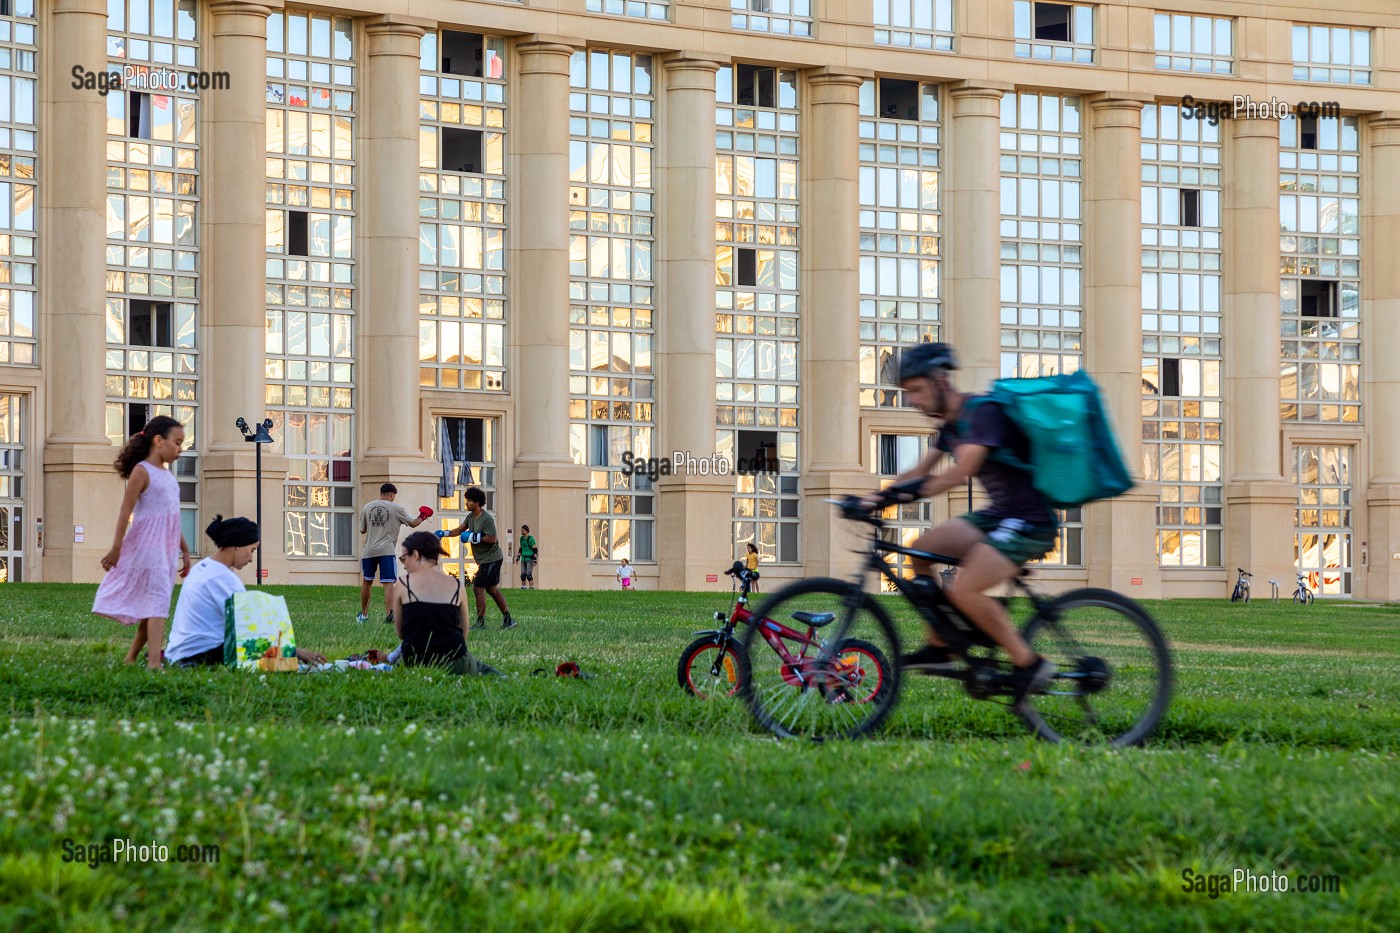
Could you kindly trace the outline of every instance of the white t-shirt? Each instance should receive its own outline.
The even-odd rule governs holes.
[[[245,591],[246,587],[231,568],[210,556],[195,564],[181,586],[174,614],[166,657],[172,663],[222,646],[224,642],[225,624],[225,603],[233,593]]]
[[[631,565],[627,565],[618,567],[617,573],[621,580],[629,580],[633,577],[634,569]]]

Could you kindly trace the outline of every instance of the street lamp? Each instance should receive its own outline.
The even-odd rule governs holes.
[[[262,445],[272,443],[273,439],[269,432],[273,425],[272,419],[267,418],[257,425],[255,429],[251,429],[244,418],[240,417],[236,420],[236,425],[243,435],[245,442],[255,443],[256,456],[255,463],[256,480],[256,520],[260,535],[262,535],[262,494],[261,489],[262,475],[261,452]],[[262,576],[262,548],[260,544],[257,552],[256,575],[255,586],[261,586]]]

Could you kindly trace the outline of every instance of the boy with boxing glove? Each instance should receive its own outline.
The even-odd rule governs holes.
[[[511,616],[505,599],[499,588],[500,574],[504,556],[498,542],[496,525],[493,516],[483,508],[487,498],[479,487],[472,486],[464,494],[469,515],[453,530],[435,532],[440,537],[459,537],[471,545],[473,558],[477,565],[477,571],[472,580],[476,611],[475,628],[485,628],[485,596],[489,594],[503,615],[502,629],[510,629],[518,624]]]
[[[416,517],[403,506],[396,503],[397,488],[391,483],[381,485],[379,498],[371,501],[361,510],[359,530],[366,538],[362,551],[361,608],[356,621],[364,624],[368,620],[367,609],[376,573],[384,588],[385,622],[392,624],[392,586],[397,577],[395,560],[400,526],[416,527],[435,513],[429,506],[421,506]]]

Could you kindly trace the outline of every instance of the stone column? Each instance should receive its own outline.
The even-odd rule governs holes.
[[[1363,365],[1365,421],[1375,427],[1368,432],[1371,456],[1369,487],[1367,493],[1368,536],[1366,541],[1365,596],[1371,599],[1400,600],[1400,488],[1400,436],[1386,425],[1391,413],[1400,410],[1400,359],[1394,349],[1400,345],[1400,269],[1391,252],[1400,240],[1400,192],[1392,181],[1400,175],[1400,111],[1387,111],[1369,119],[1371,154],[1364,188],[1363,211],[1366,286],[1363,292],[1362,315],[1367,356]],[[1359,567],[1361,549],[1358,545],[1355,560]]]
[[[1090,101],[1086,159],[1085,366],[1098,383],[1121,450],[1136,486],[1126,494],[1108,501],[1092,504],[1085,509],[1084,545],[1090,585],[1112,588],[1136,597],[1158,598],[1162,592],[1155,545],[1156,486],[1142,480],[1141,305],[1140,199],[1141,195],[1141,99],[1105,96]]]
[[[202,243],[204,252],[200,334],[201,504],[205,523],[217,515],[255,517],[257,492],[256,451],[235,424],[242,417],[253,430],[265,416],[265,201],[263,163],[266,147],[265,69],[267,18],[282,3],[221,0],[210,5],[212,33],[207,46],[207,68],[230,75],[229,87],[207,93],[200,99],[204,112]],[[285,582],[286,561],[283,554],[282,509],[286,460],[263,450],[263,565],[270,582]],[[196,552],[210,550],[208,539],[188,542]]]
[[[809,575],[848,575],[860,559],[849,546],[849,531],[826,498],[868,491],[876,485],[873,475],[862,469],[859,391],[859,150],[859,89],[869,73],[825,68],[808,74],[809,106],[804,138],[811,141],[803,156],[803,291],[800,353],[802,394],[800,452],[802,468],[802,560]]]
[[[683,451],[697,458],[713,456],[716,442],[715,390],[715,83],[719,62],[679,52],[664,62],[665,88],[660,103],[660,135],[657,153],[658,241],[657,284],[657,444],[653,456],[672,456]],[[706,574],[722,569],[731,561],[733,476],[677,474],[658,480],[656,553],[662,589],[703,589]]]
[[[514,465],[515,514],[536,517],[528,523],[541,540],[555,542],[547,557],[550,588],[583,588],[591,582],[586,552],[585,499],[588,469],[573,464],[569,459],[568,380],[568,225],[569,59],[574,46],[564,38],[536,35],[523,38],[515,47],[520,74],[514,103],[513,224],[510,254],[512,290],[511,339],[515,351],[510,383],[515,397],[516,455]]]
[[[39,142],[44,195],[41,208],[42,274],[40,345],[43,356],[47,413],[42,454],[45,544],[38,580],[88,582],[102,579],[100,558],[110,547],[124,486],[112,466],[116,452],[105,435],[105,144],[105,99],[92,90],[73,89],[70,71],[75,65],[100,74],[106,70],[106,4],[101,0],[55,0],[43,57],[44,129]],[[82,526],[84,541],[76,542],[75,526]]]
[[[1277,336],[1280,332],[1279,242],[1272,233],[1279,225],[1278,178],[1279,154],[1278,124],[1271,120],[1230,120],[1230,141],[1225,157],[1224,282],[1225,286],[1224,345],[1225,519],[1224,546],[1227,577],[1233,579],[1236,566],[1252,572],[1257,586],[1275,578],[1284,589],[1293,578],[1294,546],[1293,525],[1296,491],[1284,472],[1281,433],[1280,394],[1280,360]]]
[[[948,162],[944,224],[945,278],[941,336],[956,347],[961,366],[956,381],[963,391],[982,391],[1000,375],[1000,108],[1003,95],[1012,91],[1012,86],[983,83],[976,85],[965,83],[953,86],[948,136]]]
[[[420,437],[418,325],[419,220],[418,205],[420,40],[433,21],[386,14],[372,19],[366,25],[367,46],[362,128],[365,175],[374,181],[360,190],[363,206],[361,313],[359,317],[358,385],[359,439],[363,450],[359,465],[359,505],[377,497],[381,483],[392,482],[399,488],[399,501],[412,511],[424,503],[436,507],[440,467],[426,455],[431,440]]]

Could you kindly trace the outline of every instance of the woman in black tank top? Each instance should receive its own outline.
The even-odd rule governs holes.
[[[442,553],[438,539],[430,533],[416,532],[403,541],[401,557],[407,572],[399,579],[394,593],[393,614],[403,650],[402,658],[406,666],[439,666],[458,674],[476,674],[483,672],[465,644],[470,618],[461,597],[462,584],[439,569],[438,560]]]

